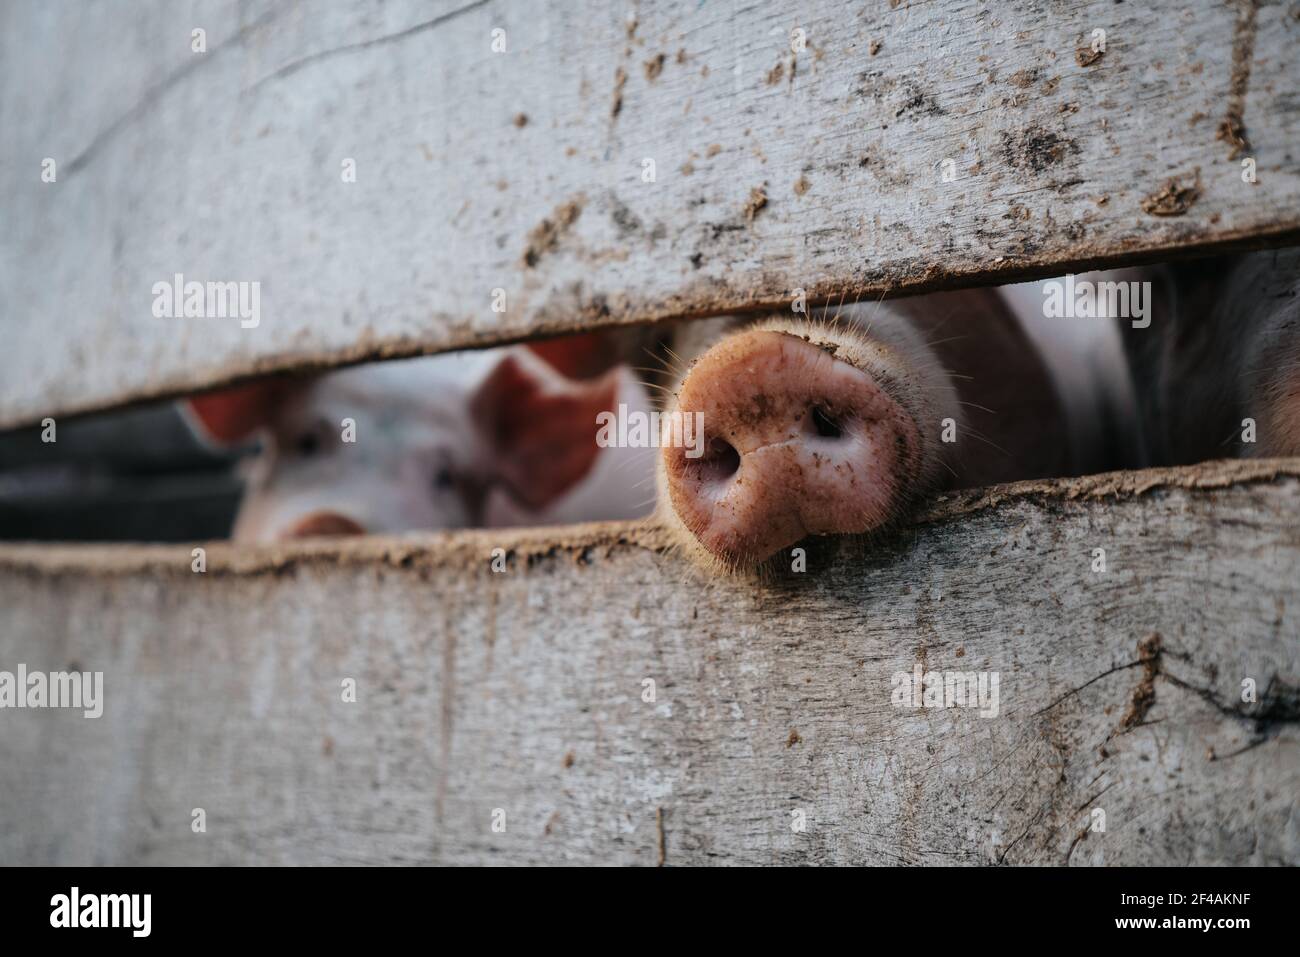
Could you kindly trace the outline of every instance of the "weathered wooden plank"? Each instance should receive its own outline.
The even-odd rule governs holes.
[[[902,4],[642,2],[633,9],[596,0],[354,3],[312,7],[280,1],[69,5],[23,0],[0,9],[0,172],[5,349],[0,354],[0,426],[218,383],[255,371],[483,344],[590,324],[709,314],[783,303],[799,288],[818,301],[990,281],[1256,239],[1293,241],[1300,226],[1300,63],[1293,54],[1300,28],[1288,5],[945,0]],[[260,321],[155,318],[153,286],[179,273],[191,280],[261,283]],[[191,29],[207,29],[207,53],[191,53]],[[1257,160],[1257,183],[1242,182],[1241,159]],[[57,182],[40,181],[43,158],[57,160]],[[1103,56],[1089,50],[1094,30],[1106,31]],[[343,160],[356,160],[356,183],[343,183]],[[505,52],[492,52],[493,30],[504,30]],[[505,312],[493,312],[494,290],[505,291]],[[642,181],[645,160],[654,160],[655,181]],[[796,28],[808,45],[791,50]]]
[[[521,533],[477,533],[245,552],[212,545],[206,574],[191,574],[188,548],[0,547],[0,668],[103,670],[106,703],[98,721],[65,711],[0,710],[0,863],[658,862],[661,833],[667,864],[725,862],[1298,863],[1300,620],[1300,461],[1290,459],[1006,487],[952,499],[856,561],[835,546],[811,551],[807,574],[767,583],[702,581],[670,556],[655,530],[626,525]],[[1000,714],[985,719],[968,710],[899,709],[891,703],[892,675],[922,668],[1000,673]],[[494,547],[510,551],[508,571],[488,570]],[[357,702],[342,702],[343,679],[356,679]],[[191,831],[193,809],[205,809],[207,833]],[[1257,682],[1258,701],[1242,702],[1243,679]],[[1088,830],[1096,808],[1105,812],[1105,832]],[[1092,571],[1097,547],[1106,549],[1106,573]],[[792,811],[805,812],[806,830],[792,831]],[[644,680],[655,681],[655,702],[643,701]],[[492,831],[494,810],[504,810],[505,831]]]

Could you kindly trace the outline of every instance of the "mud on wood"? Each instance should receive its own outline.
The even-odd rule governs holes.
[[[1025,483],[954,497],[867,551],[829,543],[809,549],[807,572],[760,584],[703,580],[656,543],[653,530],[628,525],[364,543],[360,546],[310,545],[243,558],[214,549],[208,573],[192,574],[186,548],[0,547],[0,663],[105,672],[104,717],[29,710],[0,713],[0,863],[716,863],[1299,863],[1294,801],[1300,786],[1300,526],[1300,463],[1290,460],[1120,474],[1064,483]],[[923,669],[1000,674],[1000,714],[894,706],[892,676]],[[193,808],[206,810],[208,833],[191,832]],[[503,573],[490,570],[494,547],[510,555]],[[341,681],[356,680],[357,702],[342,702]],[[1106,572],[1094,571],[1097,547],[1106,549]]]
[[[8,161],[0,169],[6,232],[0,284],[6,291],[6,348],[0,356],[0,426],[205,387],[260,373],[502,342],[586,326],[785,307],[799,289],[813,302],[897,294],[1300,236],[1300,115],[1293,92],[1300,84],[1299,25],[1288,4],[947,2],[866,5],[814,0],[798,6],[642,2],[633,21],[604,1],[350,4],[317,11],[279,0],[120,12],[22,0],[0,9],[0,88],[23,92],[0,100]],[[154,318],[150,288],[178,273],[197,280],[262,282],[262,322]],[[67,82],[30,84],[45,62],[63,63]],[[208,29],[208,52],[193,54],[188,39],[196,22]],[[58,161],[58,182],[40,182],[44,157]],[[1242,182],[1241,159],[1256,160],[1257,182]],[[356,183],[341,181],[343,160],[356,161]],[[505,52],[492,52],[493,29],[504,30]],[[495,290],[505,291],[506,312],[493,312]]]

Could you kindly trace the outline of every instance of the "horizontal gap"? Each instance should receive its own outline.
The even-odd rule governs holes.
[[[226,538],[236,529],[242,544],[357,533],[386,535],[477,527],[548,526],[646,517],[655,508],[657,448],[653,417],[677,379],[681,339],[723,326],[691,323],[663,323],[539,339],[520,345],[249,379],[228,388],[53,424],[0,433],[0,540],[193,542]],[[1206,282],[1230,283],[1243,263],[1270,253],[1134,274],[1156,277],[1144,300],[1135,286],[1121,317],[1032,315],[1049,312],[1049,283],[1005,287],[995,297],[1019,318],[1020,338],[996,332],[976,293],[924,295],[890,307],[859,304],[859,328],[879,339],[885,332],[877,308],[904,315],[927,349],[926,362],[953,373],[953,385],[984,398],[960,379],[995,385],[984,402],[961,400],[963,453],[994,460],[991,469],[959,462],[967,477],[956,488],[1020,479],[1047,479],[1224,458],[1256,452],[1236,431],[1240,407],[1186,420],[1206,433],[1163,446],[1149,434],[1150,401],[1134,374],[1163,332],[1141,313],[1201,307]],[[1224,377],[1212,396],[1234,392],[1250,367],[1231,368],[1227,347],[1210,351],[1177,398],[1208,391],[1204,375]],[[817,442],[851,441],[854,426],[829,404],[808,401],[808,422]],[[1203,324],[1249,314],[1268,335],[1280,334],[1261,313],[1295,307],[1276,295],[1252,309],[1231,301]],[[1045,382],[1015,377],[1033,371],[1029,354],[1042,355],[1046,386],[1067,415],[1049,422],[1034,394]],[[1012,418],[1031,431],[1030,458],[1011,462],[999,429]],[[1294,297],[1296,251],[1268,260]],[[1273,342],[1273,353],[1300,366],[1300,335],[1295,342]],[[1084,281],[1145,282],[1109,273],[1057,284],[1064,295]],[[602,415],[615,447],[596,445]],[[722,482],[739,467],[734,459],[709,479]],[[920,427],[939,432],[945,419],[937,413]],[[981,375],[963,375],[952,368],[968,361]],[[1256,334],[1244,325],[1225,342]],[[640,444],[629,418],[643,422]],[[778,315],[797,318],[787,302]]]

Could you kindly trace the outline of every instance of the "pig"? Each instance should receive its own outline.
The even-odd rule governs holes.
[[[703,414],[705,455],[693,457],[663,437],[658,473],[658,518],[688,555],[720,571],[752,570],[808,536],[871,533],[895,523],[933,492],[993,483],[1198,460],[1234,452],[1223,441],[1245,410],[1253,410],[1266,437],[1247,454],[1296,454],[1300,420],[1295,257],[1288,253],[1281,265],[1268,254],[1213,265],[1128,270],[1078,278],[1149,285],[1118,314],[1107,306],[1080,317],[1051,316],[1042,287],[988,288],[855,305],[809,318],[774,315],[757,321],[721,319],[684,326],[672,352],[689,360],[670,388],[669,412]]]
[[[231,536],[238,543],[262,543],[304,537],[537,524],[641,517],[653,501],[653,449],[599,447],[594,422],[600,413],[620,406],[648,412],[651,404],[644,386],[623,362],[614,360],[600,337],[574,337],[519,347],[387,361],[311,376],[266,378],[188,399],[182,407],[196,431],[210,443],[232,448],[260,436],[260,451],[246,466],[246,489]]]
[[[1155,290],[1155,314],[1150,329],[1121,323],[1125,351],[1137,396],[1136,423],[1143,461],[1158,465],[1181,465],[1223,457],[1275,457],[1300,455],[1300,250],[1293,248],[1173,264],[1148,270]]]

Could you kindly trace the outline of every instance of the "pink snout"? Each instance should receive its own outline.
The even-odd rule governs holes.
[[[700,356],[679,391],[678,410],[703,413],[704,454],[692,459],[685,447],[664,448],[669,503],[688,531],[711,555],[730,563],[758,562],[810,535],[865,532],[885,523],[917,471],[921,441],[915,421],[869,374],[793,334],[759,329],[731,335]]]
[[[367,532],[364,527],[349,517],[336,512],[322,510],[309,513],[298,520],[281,536],[289,539],[300,538],[363,535]]]

